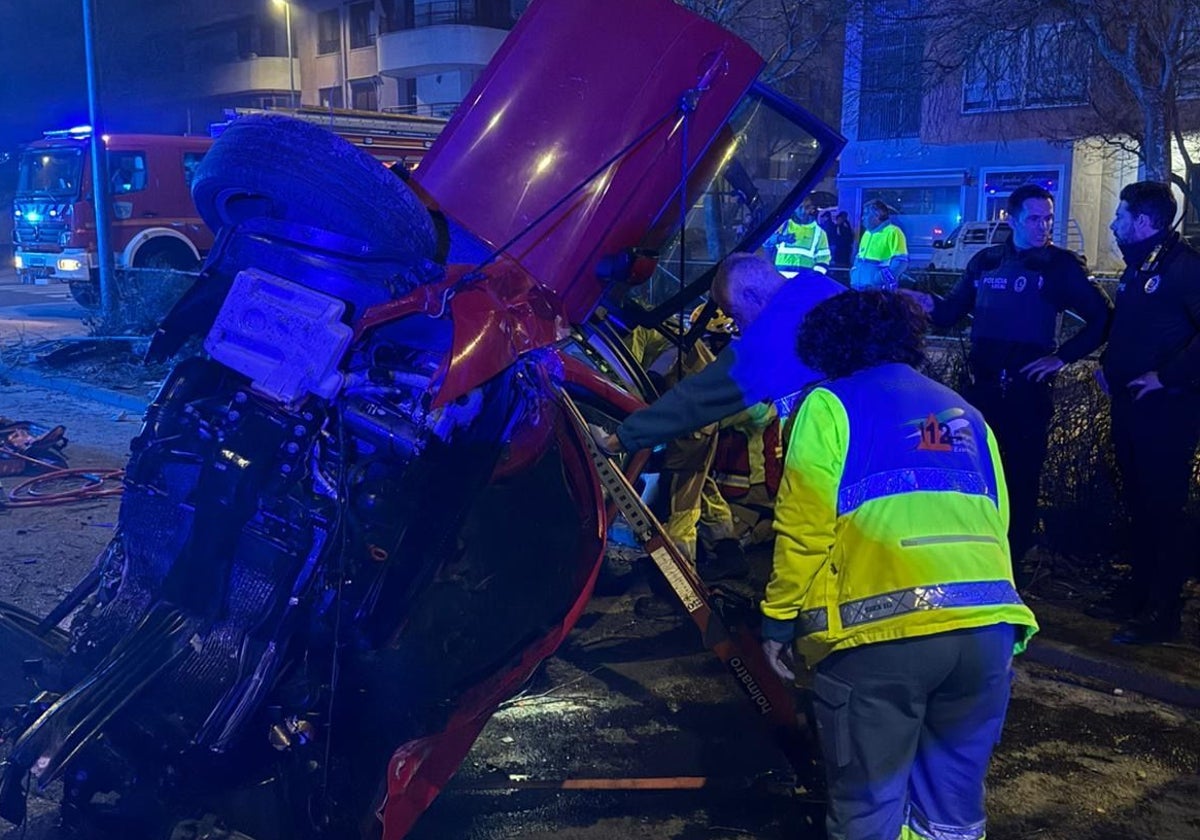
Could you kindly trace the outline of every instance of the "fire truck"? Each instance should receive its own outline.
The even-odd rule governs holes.
[[[197,269],[213,243],[213,235],[197,215],[190,196],[191,177],[212,142],[232,121],[260,109],[227,109],[225,122],[210,125],[210,137],[119,134],[105,135],[112,205],[112,236],[117,268],[164,268],[188,271]],[[45,132],[44,137],[26,147],[21,157],[13,211],[14,264],[23,283],[70,282],[81,303],[96,304],[92,271],[98,266],[89,146],[90,128],[79,128]],[[400,164],[413,169],[445,125],[445,119],[407,115],[303,107],[275,112],[323,126],[369,152],[386,165]]]
[[[195,210],[190,195],[191,176],[212,142],[209,137],[124,134],[105,135],[110,184],[112,244],[119,267],[152,267],[195,270],[214,239]],[[91,162],[89,152],[90,128],[82,127],[60,131],[47,131],[42,139],[29,144],[21,154],[13,210],[14,264],[23,283],[86,280],[98,263]]]
[[[301,106],[293,109],[272,109],[234,108],[225,110],[226,121],[210,125],[210,133],[215,139],[234,120],[247,115],[270,113],[279,114],[320,126],[362,148],[386,165],[402,164],[409,169],[415,168],[441,132],[447,121],[441,118],[392,113]]]

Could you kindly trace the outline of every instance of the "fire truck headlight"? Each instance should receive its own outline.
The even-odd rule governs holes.
[[[79,259],[71,258],[63,258],[58,260],[56,266],[59,271],[68,272],[74,272],[80,270],[82,263]]]
[[[24,268],[24,263],[23,259],[21,255],[16,255],[14,258],[14,269],[20,270]]]

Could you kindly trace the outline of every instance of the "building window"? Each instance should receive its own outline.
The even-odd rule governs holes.
[[[320,88],[318,92],[318,100],[321,107],[328,108],[344,108],[344,103],[343,90],[341,86],[336,86],[332,87]]]
[[[867,26],[863,39],[857,139],[874,140],[919,136],[922,95],[921,84],[925,37],[923,25],[919,21],[905,20],[897,16],[890,19],[880,16]]]
[[[373,3],[365,2],[351,5],[349,11],[349,37],[351,49],[362,48],[372,46],[375,42],[375,34],[372,28],[372,17]]]
[[[1089,71],[1091,64],[1091,46],[1080,30],[1070,22],[1041,25],[1015,32],[1003,31],[992,33],[971,57],[964,72],[963,93],[963,113],[971,113],[1041,107],[1054,107],[1086,104]]]
[[[450,24],[474,24],[478,22],[477,0],[417,0],[414,4],[414,26],[419,27]]]
[[[340,9],[336,8],[318,13],[318,53],[324,55],[341,51],[341,32]]]
[[[353,109],[373,111],[378,110],[378,97],[376,85],[373,78],[350,80],[350,104]]]

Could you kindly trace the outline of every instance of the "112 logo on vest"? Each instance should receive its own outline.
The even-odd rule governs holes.
[[[1153,294],[1159,288],[1161,281],[1161,275],[1154,275],[1147,280],[1144,285],[1144,290],[1146,294]]]
[[[919,451],[934,452],[970,451],[972,437],[970,423],[962,409],[957,408],[944,411],[939,415],[930,413],[924,419],[908,421],[905,425],[910,429],[909,439],[916,438],[917,443],[915,448]]]
[[[948,429],[944,429],[936,416],[932,412],[920,426],[920,441],[916,447],[920,450],[949,452],[953,450]]]

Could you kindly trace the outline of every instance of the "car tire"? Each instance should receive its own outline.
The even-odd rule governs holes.
[[[221,134],[201,162],[192,185],[192,195],[200,215],[214,232],[247,219],[262,217],[300,224],[360,240],[407,261],[429,260],[435,253],[436,237],[430,214],[411,190],[376,159],[324,128],[280,115],[266,114],[236,118]]]

